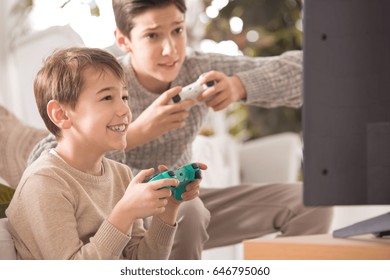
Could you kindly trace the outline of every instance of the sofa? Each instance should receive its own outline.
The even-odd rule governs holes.
[[[34,128],[26,125],[19,120],[4,107],[0,105],[0,184],[3,186],[8,186],[15,189],[26,167],[28,157],[34,145],[48,134],[47,130]],[[1,216],[0,221],[0,259],[15,259],[16,255],[13,241],[7,227],[7,219]],[[4,192],[0,197],[4,200]]]
[[[48,134],[47,130],[35,128],[24,124],[3,106],[0,105],[0,177],[12,187],[16,188],[17,185],[27,164],[27,160],[30,153],[37,142],[44,138]]]

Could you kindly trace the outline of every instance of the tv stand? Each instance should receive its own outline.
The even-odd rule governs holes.
[[[390,236],[390,212],[389,212],[382,215],[369,219],[362,221],[340,229],[333,231],[333,236],[342,238],[360,235],[371,233],[378,237]]]
[[[371,234],[362,235],[348,238],[336,238],[329,234],[319,234],[317,235],[305,235],[284,237],[280,237],[273,239],[259,239],[245,240],[243,243],[244,255],[244,259],[249,260],[390,260],[390,238],[377,238]]]

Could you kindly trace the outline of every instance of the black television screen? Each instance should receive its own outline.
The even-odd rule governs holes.
[[[303,161],[304,204],[310,206],[333,205],[371,205],[375,204],[390,205],[390,15],[390,0],[304,0],[303,58],[303,140],[304,144]],[[385,225],[390,231],[390,214],[385,214]]]

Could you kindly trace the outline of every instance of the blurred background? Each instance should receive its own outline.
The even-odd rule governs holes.
[[[49,33],[56,33],[57,37],[61,35],[74,44],[80,44],[90,47],[98,47],[106,49],[119,56],[121,52],[116,48],[113,33],[115,26],[110,0],[7,0],[0,3],[1,17],[0,31],[1,39],[1,82],[0,103],[5,104],[21,119],[34,126],[43,127],[43,124],[36,113],[32,93],[32,76],[17,80],[14,76],[24,77],[28,62],[26,58],[36,60],[38,66],[41,59],[31,46],[39,40],[39,36],[45,36]],[[302,49],[302,0],[187,0],[188,11],[187,17],[189,44],[192,48],[206,52],[217,52],[232,55],[265,56],[277,55],[288,50]],[[301,132],[301,113],[299,109],[283,108],[266,109],[238,104],[234,104],[226,111],[227,131],[239,141],[243,142],[269,135],[288,131]],[[211,127],[203,129],[203,135],[211,135],[215,133]],[[57,44],[63,39],[55,38]]]
[[[110,0],[9,0],[0,2],[0,105],[5,107],[28,125],[39,128],[45,127],[37,111],[33,94],[33,79],[44,58],[57,48],[71,46],[83,46],[104,48],[116,55],[121,55],[120,50],[115,46],[114,35],[115,23]],[[295,182],[302,179],[300,173],[302,144],[300,139],[301,125],[301,110],[283,107],[270,109],[248,106],[238,103],[231,106],[220,114],[211,114],[213,118],[194,142],[193,153],[196,159],[208,164],[211,177],[204,176],[202,187],[222,187],[242,183]],[[189,47],[205,52],[216,52],[231,55],[266,56],[278,55],[288,50],[302,50],[302,18],[303,0],[186,0],[188,9],[186,19],[188,27]],[[369,209],[365,207],[347,208],[337,207],[333,227],[338,228],[385,211],[381,209]],[[242,247],[239,245],[207,250],[204,255],[204,259],[242,259]]]

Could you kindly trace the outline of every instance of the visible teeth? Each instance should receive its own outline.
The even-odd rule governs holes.
[[[126,127],[126,125],[120,125],[116,126],[111,126],[108,128],[114,131],[118,131],[121,132],[125,131]]]

